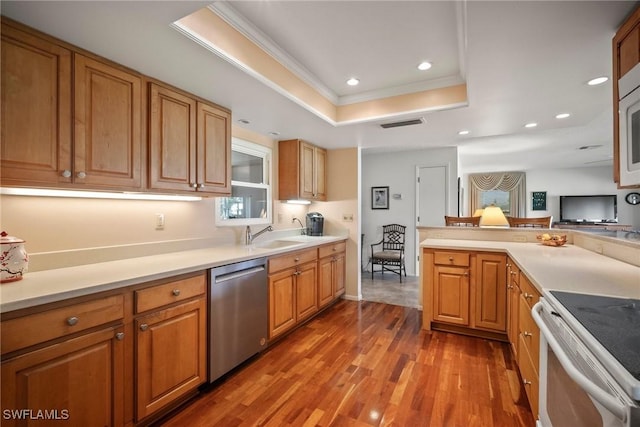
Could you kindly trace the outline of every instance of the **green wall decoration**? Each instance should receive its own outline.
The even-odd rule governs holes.
[[[542,210],[546,210],[546,191],[534,192],[536,191],[532,192],[532,210],[535,211]]]

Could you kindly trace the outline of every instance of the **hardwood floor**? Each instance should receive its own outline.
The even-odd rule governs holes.
[[[534,427],[534,422],[508,344],[447,333],[421,330],[421,313],[418,309],[371,302],[358,302],[342,300],[321,315],[292,333],[212,389],[206,392],[163,425],[170,426],[429,426],[437,427],[519,426]]]

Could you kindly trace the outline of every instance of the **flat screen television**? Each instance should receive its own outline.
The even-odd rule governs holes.
[[[582,195],[580,196],[560,196],[560,222],[578,222],[601,223],[617,223],[617,195]]]

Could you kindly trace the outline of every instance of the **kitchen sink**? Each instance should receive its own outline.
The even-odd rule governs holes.
[[[266,242],[254,244],[257,248],[270,249],[279,249],[294,246],[302,245],[304,243],[294,241],[278,240],[274,240]]]

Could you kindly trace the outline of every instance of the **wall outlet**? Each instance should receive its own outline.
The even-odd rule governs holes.
[[[163,213],[156,213],[155,216],[155,229],[158,230],[163,230],[165,225],[165,217]]]
[[[353,214],[342,214],[343,221],[346,222],[353,222]]]
[[[513,241],[516,242],[526,242],[527,240],[526,236],[524,235],[517,235],[517,234],[513,236]]]
[[[434,233],[432,237],[435,238],[443,238],[443,234],[441,233]]]

